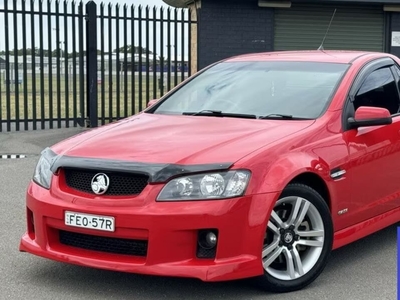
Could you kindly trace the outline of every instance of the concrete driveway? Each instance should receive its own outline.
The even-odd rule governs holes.
[[[40,152],[44,148],[83,130],[74,128],[31,132],[9,133],[0,133],[0,154],[25,154],[28,158],[20,159],[0,159],[0,278],[1,285],[0,299],[114,299],[244,299],[248,300],[253,299],[353,299],[396,299],[397,283],[396,226],[392,226],[380,232],[334,252],[327,267],[320,277],[310,286],[302,291],[283,295],[267,294],[253,287],[245,281],[210,284],[190,279],[169,278],[145,276],[91,269],[54,262],[27,254],[18,252],[19,239],[25,230],[25,213],[24,194]]]

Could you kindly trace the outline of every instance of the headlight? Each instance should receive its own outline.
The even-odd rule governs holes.
[[[42,154],[36,166],[33,178],[34,181],[41,186],[47,189],[49,189],[53,173],[52,174],[51,168],[52,162],[55,156],[51,154],[53,154],[50,149],[45,149],[42,153]]]
[[[196,200],[218,199],[222,199],[240,196],[243,195],[250,179],[250,172],[245,170],[235,170],[233,171],[214,173],[200,174],[181,177],[174,179],[167,183],[158,196],[156,201],[173,201]]]

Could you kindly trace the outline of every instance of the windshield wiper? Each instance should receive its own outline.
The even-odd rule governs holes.
[[[276,119],[293,120],[311,120],[308,118],[295,117],[292,115],[282,114],[278,114],[275,113],[264,116],[260,116],[257,118],[262,119]]]
[[[257,119],[257,117],[258,116],[249,114],[231,113],[226,113],[221,111],[213,110],[201,110],[203,111],[195,112],[183,112],[182,115],[199,116],[208,116],[227,117],[240,118]]]

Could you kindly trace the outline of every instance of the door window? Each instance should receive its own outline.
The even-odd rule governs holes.
[[[366,79],[361,86],[355,97],[354,102],[354,106],[355,110],[361,106],[369,106],[385,108],[389,110],[391,114],[396,114],[399,110],[399,97],[394,76],[389,68],[381,68],[371,73]]]

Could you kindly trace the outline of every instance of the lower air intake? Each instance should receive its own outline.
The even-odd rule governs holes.
[[[60,243],[72,247],[95,251],[115,254],[119,254],[144,257],[148,254],[147,253],[148,241],[143,240],[139,240],[116,238],[97,236],[78,233],[71,232],[60,230],[59,233],[59,237]]]

